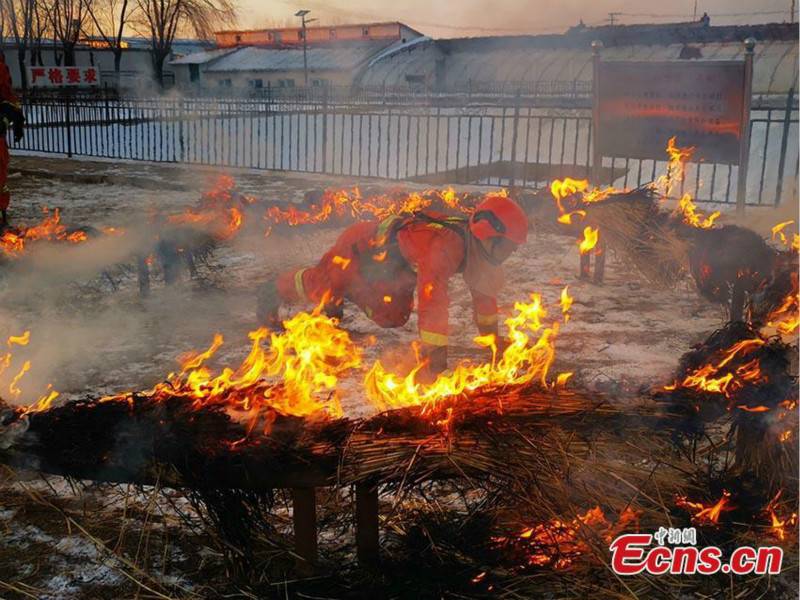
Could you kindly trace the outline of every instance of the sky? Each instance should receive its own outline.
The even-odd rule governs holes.
[[[292,15],[300,8],[312,10],[308,18],[317,17],[321,25],[399,20],[432,37],[459,37],[485,35],[559,33],[582,20],[588,25],[600,25],[608,22],[610,12],[622,13],[615,16],[616,21],[622,23],[653,22],[672,22],[692,19],[696,3],[698,17],[707,11],[713,24],[774,22],[789,20],[792,0],[674,0],[667,2],[652,0],[427,0],[262,0],[237,0],[240,28],[256,28],[294,25],[300,20]]]

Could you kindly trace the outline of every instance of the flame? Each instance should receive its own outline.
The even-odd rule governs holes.
[[[30,340],[30,331],[27,330],[20,335],[12,335],[7,338],[7,345],[9,351],[0,357],[0,376],[11,366],[13,356],[10,350],[13,345],[27,346]],[[26,361],[21,369],[12,379],[9,386],[9,393],[13,398],[18,398],[21,393],[17,385],[26,372],[30,369],[30,362]]]
[[[624,510],[615,524],[611,524],[600,507],[596,506],[570,520],[564,520],[557,518],[523,529],[515,539],[504,537],[495,538],[494,542],[523,544],[526,550],[528,564],[532,566],[549,566],[559,570],[567,569],[581,556],[590,552],[590,547],[586,540],[587,533],[593,533],[609,543],[622,532],[631,528],[638,528],[638,514],[628,507]]]
[[[251,429],[262,415],[273,411],[283,415],[306,416],[340,416],[342,412],[336,387],[341,375],[361,365],[361,351],[351,340],[348,333],[338,328],[336,319],[320,314],[325,299],[312,313],[301,312],[283,323],[285,332],[277,333],[261,328],[250,333],[251,347],[249,354],[237,368],[224,367],[216,376],[206,364],[224,343],[222,335],[216,334],[210,347],[203,352],[182,356],[180,373],[169,375],[166,381],[143,393],[157,401],[179,396],[193,402],[197,408],[213,405],[221,405],[235,412],[240,411],[249,416]],[[131,393],[104,397],[101,401],[125,400]],[[264,342],[268,340],[270,345],[265,350]]]
[[[339,265],[342,270],[346,270],[349,266],[352,260],[337,255],[332,258],[333,264]]]
[[[24,414],[45,410],[50,407],[55,399],[59,396],[59,392],[52,390],[52,384],[48,384],[46,393],[35,402],[29,406],[20,410]],[[30,360],[25,360],[8,385],[8,393],[11,398],[18,399],[22,394],[19,384],[25,375],[30,371],[32,364]],[[7,346],[10,350],[13,346],[27,346],[30,341],[31,334],[30,330],[26,330],[20,335],[12,335],[7,338]],[[0,376],[10,367],[13,357],[9,349],[4,355],[0,357]]]
[[[790,516],[782,518],[778,515],[778,502],[782,494],[782,490],[779,490],[765,508],[764,511],[769,517],[770,523],[769,534],[781,541],[785,541],[790,529],[796,529],[798,521],[798,517],[797,513],[791,513]]]
[[[421,362],[404,377],[387,371],[377,360],[366,375],[364,382],[369,400],[381,410],[411,406],[422,406],[424,411],[434,408],[438,402],[447,397],[457,397],[467,392],[488,386],[523,385],[535,381],[544,387],[550,387],[547,377],[555,356],[554,342],[559,330],[559,323],[555,322],[549,327],[544,327],[542,321],[547,315],[540,295],[533,293],[529,303],[516,302],[514,307],[516,314],[505,320],[509,344],[498,361],[495,335],[480,336],[473,339],[480,346],[491,349],[493,358],[491,362],[476,365],[463,361],[458,364],[451,374],[440,374],[433,383],[424,384],[417,381],[417,374],[425,365]]]
[[[569,312],[574,301],[573,297],[569,295],[568,286],[565,286],[562,290],[560,297],[560,306],[561,306],[564,323],[568,322],[570,317]]]
[[[767,327],[773,327],[780,335],[787,336],[796,336],[798,329],[800,329],[800,286],[798,286],[798,275],[795,271],[790,274],[792,289],[779,306],[771,311],[767,317]]]
[[[52,384],[48,384],[47,388],[47,392],[36,401],[24,409],[23,414],[28,414],[36,412],[40,412],[50,409],[54,401],[60,394],[56,391],[52,389]]]
[[[574,374],[573,372],[565,372],[557,375],[556,384],[556,388],[561,388],[565,387],[567,382]]]
[[[723,490],[722,496],[716,503],[707,505],[700,502],[689,501],[685,496],[680,496],[676,497],[676,505],[686,510],[692,514],[692,521],[698,524],[714,525],[718,524],[719,519],[722,513],[734,510],[735,506],[731,505],[731,496],[730,492]]]
[[[682,382],[664,386],[665,391],[673,391],[680,387],[708,393],[722,394],[728,399],[735,392],[743,387],[745,382],[758,382],[762,377],[758,360],[752,360],[732,370],[725,370],[726,366],[736,357],[746,355],[766,343],[763,339],[754,338],[740,341],[724,351],[721,359],[716,362],[709,362],[696,369],[685,377]]]
[[[599,229],[594,229],[590,226],[584,227],[583,235],[583,239],[578,241],[580,254],[583,255],[588,253],[596,247],[599,237]]]
[[[61,223],[60,209],[56,208],[51,210],[45,206],[42,210],[44,216],[41,222],[29,227],[9,229],[0,234],[0,251],[10,258],[17,258],[23,253],[28,242],[39,240],[52,241],[63,241],[71,243],[85,242],[88,238],[86,233],[82,231],[69,232],[66,226]]]
[[[22,335],[16,336],[8,336],[7,343],[8,347],[15,345],[27,346],[30,340],[30,330],[26,330]]]
[[[661,193],[665,197],[671,196],[676,187],[680,185],[684,180],[685,174],[685,163],[689,161],[693,155],[695,150],[694,146],[684,147],[678,147],[676,144],[676,136],[672,136],[667,143],[666,152],[668,156],[668,161],[667,172],[659,177],[653,182],[652,187]]]
[[[778,224],[771,228],[772,238],[774,240],[778,239],[783,245],[789,245],[788,239],[783,231],[787,226],[794,224],[795,220],[790,220]]]
[[[572,225],[572,217],[577,215],[583,218],[587,215],[586,211],[582,210],[576,210],[571,212],[560,215],[557,219],[557,222],[563,224],[568,225]]]
[[[357,220],[380,219],[397,214],[411,213],[426,209],[438,202],[447,208],[468,214],[472,211],[455,192],[451,187],[441,190],[429,190],[421,193],[413,192],[398,198],[387,195],[379,195],[367,198],[363,197],[358,187],[351,190],[325,190],[320,202],[305,208],[299,208],[292,206],[271,206],[266,210],[264,218],[269,224],[267,236],[275,224],[284,224],[292,227],[325,222],[333,218],[348,218]],[[507,191],[503,189],[491,194],[507,196]],[[386,256],[376,255],[375,260],[380,261]]]
[[[694,227],[704,229],[708,229],[712,227],[716,219],[721,215],[721,211],[716,211],[704,218],[701,214],[697,212],[696,207],[689,193],[685,193],[681,198],[676,213],[682,214],[685,223]]]
[[[555,179],[551,184],[550,191],[557,204],[560,214],[564,215],[565,212],[561,202],[565,198],[574,194],[585,192],[589,185],[588,180],[577,180],[567,177],[563,180]]]
[[[167,221],[173,224],[189,224],[206,226],[217,240],[229,240],[238,232],[242,225],[243,221],[242,205],[252,203],[254,199],[235,192],[235,181],[230,176],[220,176],[210,190],[203,195],[196,206],[189,209],[182,213],[168,216]]]

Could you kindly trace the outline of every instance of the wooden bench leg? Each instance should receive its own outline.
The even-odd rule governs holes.
[[[729,321],[744,321],[745,293],[744,285],[741,282],[741,280],[737,279],[733,286],[730,304]]]
[[[598,245],[597,253],[595,254],[594,277],[594,284],[602,284],[604,280],[606,253],[606,245],[601,241]]]
[[[589,254],[580,254],[579,273],[579,279],[589,279],[591,270],[590,262],[590,258],[591,258]]]
[[[316,488],[292,488],[293,522],[295,540],[295,549],[298,556],[302,558],[304,563],[303,567],[307,568],[317,560],[317,538],[316,515]]]
[[[379,562],[379,504],[377,487],[369,486],[365,484],[356,484],[356,500],[355,517],[357,557],[359,564],[363,567],[369,567],[376,566]]]
[[[140,297],[147,297],[150,292],[150,270],[145,256],[137,256],[137,270],[139,291]]]

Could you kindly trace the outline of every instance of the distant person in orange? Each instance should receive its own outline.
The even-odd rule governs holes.
[[[18,99],[13,90],[10,73],[2,53],[0,53],[0,209],[2,216],[2,225],[8,225],[8,217],[7,212],[10,201],[10,192],[7,184],[10,159],[9,151],[6,137],[9,125],[12,125],[15,144],[23,138],[24,116]]]

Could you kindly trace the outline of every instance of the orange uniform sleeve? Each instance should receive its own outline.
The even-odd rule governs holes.
[[[497,301],[495,297],[486,295],[473,289],[470,289],[473,300],[474,317],[476,325],[480,335],[498,334],[498,316]]]
[[[407,260],[417,272],[417,292],[419,335],[422,342],[431,346],[448,346],[449,297],[448,292],[448,281],[458,270],[464,255],[463,240],[459,234],[434,223],[420,223],[405,228],[398,233],[398,240],[401,251]]]

